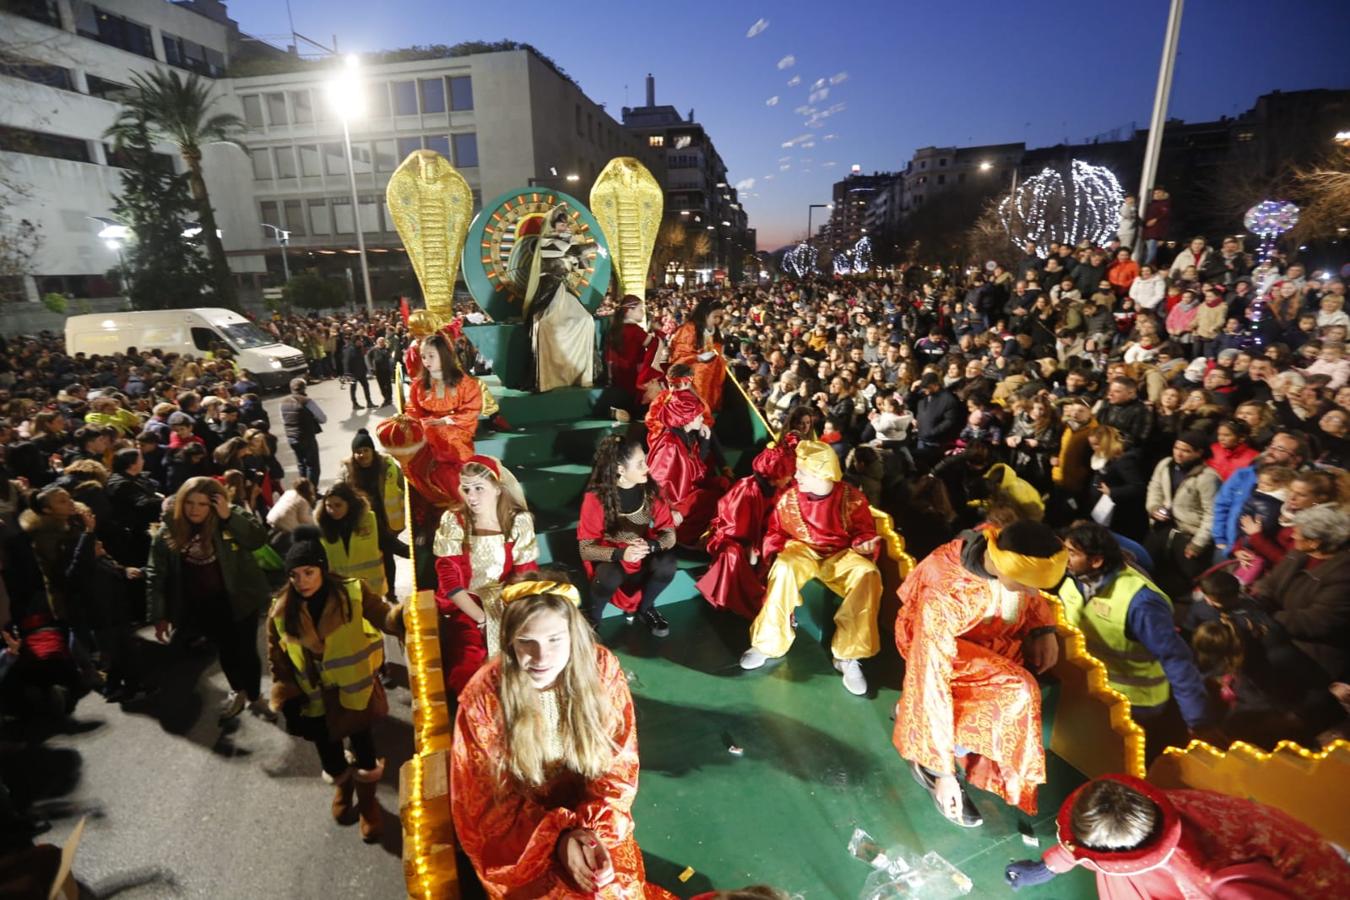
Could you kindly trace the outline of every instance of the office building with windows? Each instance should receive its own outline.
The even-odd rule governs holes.
[[[223,144],[204,147],[203,166],[225,249],[246,299],[266,284],[280,284],[283,251],[293,273],[309,267],[351,282],[354,296],[363,303],[355,228],[364,232],[376,300],[416,293],[416,284],[383,199],[389,176],[413,149],[434,149],[452,162],[474,190],[475,206],[513,188],[535,185],[560,190],[585,201],[595,177],[613,156],[639,155],[663,178],[662,162],[543,54],[525,47],[411,60],[399,53],[375,54],[361,62],[361,98],[330,98],[326,86],[341,64],[338,59],[305,60],[244,35],[218,0],[13,0],[0,8],[0,174],[15,187],[0,210],[13,221],[34,221],[43,237],[33,276],[22,290],[31,300],[50,290],[89,298],[116,294],[105,274],[117,264],[116,252],[97,237],[120,189],[119,161],[102,136],[121,110],[118,98],[134,73],[172,66],[212,79],[220,111],[237,113],[248,125],[237,146]],[[354,209],[339,104],[347,104],[357,201]],[[174,147],[161,148],[183,170]]]

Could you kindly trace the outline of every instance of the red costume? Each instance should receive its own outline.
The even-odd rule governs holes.
[[[622,327],[617,348],[607,341],[605,355],[612,385],[631,398],[635,406],[640,405],[647,385],[660,379],[660,372],[655,369],[654,362],[660,343],[658,337],[634,323],[625,323]]]
[[[637,790],[639,759],[633,704],[621,664],[606,648],[596,647],[600,687],[619,714],[612,736],[616,751],[608,773],[589,781],[558,761],[550,768],[551,780],[536,789],[504,783],[499,764],[507,751],[499,693],[500,661],[492,660],[465,687],[456,717],[450,769],[452,812],[456,835],[489,897],[510,900],[530,898],[629,900],[642,897],[674,900],[672,894],[646,883],[642,854],[634,839],[631,809]],[[557,862],[556,845],[561,833],[574,827],[592,830],[610,854],[616,878],[596,893],[584,893],[576,888]]]
[[[722,345],[711,337],[699,334],[697,325],[689,320],[679,327],[672,336],[669,365],[685,364],[692,368],[695,390],[714,412],[720,410],[724,383],[727,371],[726,359],[721,355]],[[697,358],[706,351],[714,353],[713,358],[705,362]]]
[[[676,531],[678,542],[685,545],[697,543],[714,515],[719,498],[729,487],[729,481],[713,469],[709,439],[696,432],[685,431],[685,427],[697,419],[703,412],[703,403],[689,391],[675,393],[659,412],[665,428],[655,439],[648,437],[650,476],[660,485],[662,494],[673,510],[683,518]]]
[[[905,664],[904,684],[892,739],[901,756],[936,773],[952,773],[957,744],[969,751],[962,759],[970,784],[992,792],[1029,813],[1036,811],[1036,787],[1045,782],[1045,757],[1042,742],[1040,687],[1022,662],[1022,641],[1035,629],[1055,626],[1053,612],[1040,593],[1019,593],[1003,588],[996,578],[982,578],[963,564],[962,552],[969,540],[984,540],[970,531],[930,553],[905,579],[898,590],[901,606],[896,625],[896,643]]]
[[[767,523],[779,495],[772,483],[791,477],[795,469],[795,458],[791,448],[777,446],[767,448],[755,457],[752,466],[755,474],[738,480],[718,502],[717,513],[710,526],[706,549],[713,558],[711,566],[697,582],[698,588],[711,605],[729,610],[753,621],[763,601],[765,586],[750,556],[752,551],[757,555],[762,544]]]
[[[465,512],[452,509],[444,513],[433,544],[438,583],[436,600],[441,616],[442,657],[445,662],[445,680],[449,689],[457,696],[485,660],[500,650],[499,628],[504,602],[503,583],[510,574],[537,570],[538,547],[532,517],[526,512],[517,513],[509,534],[468,534],[465,524]],[[482,629],[450,599],[459,589],[469,592],[482,607],[487,618]]]
[[[1044,854],[1043,861],[1052,872],[1063,873],[1080,864],[1096,872],[1098,895],[1105,900],[1188,900],[1213,897],[1222,900],[1275,900],[1293,897],[1316,898],[1350,897],[1350,867],[1316,831],[1276,809],[1242,798],[1202,790],[1162,790],[1142,780],[1123,775],[1107,775],[1107,779],[1121,782],[1152,800],[1162,811],[1162,822],[1145,845],[1127,851],[1098,851],[1077,845],[1071,827],[1071,811],[1085,784],[1068,797],[1058,814],[1059,843]]]
[[[580,555],[588,580],[595,578],[595,564],[599,562],[614,562],[622,566],[626,575],[633,575],[641,569],[642,563],[611,559],[614,551],[637,541],[656,542],[662,550],[669,550],[675,546],[675,528],[668,504],[658,495],[650,501],[644,500],[642,508],[633,513],[621,516],[619,523],[613,529],[607,529],[602,502],[594,492],[588,490],[583,497],[577,533]],[[631,594],[620,589],[613,595],[612,603],[627,612],[635,612],[641,599],[640,591]]]
[[[704,423],[711,428],[714,420],[705,398],[700,397],[693,387],[693,379],[687,378],[667,378],[668,387],[660,392],[652,402],[644,419],[649,445],[666,427],[662,419],[662,411],[667,403],[678,393],[688,393],[699,399],[703,406]]]
[[[433,380],[430,386],[426,386],[422,378],[413,381],[405,408],[406,414],[422,420],[427,443],[438,463],[452,465],[457,468],[474,453],[474,437],[483,405],[482,392],[475,378],[464,373],[455,385]],[[451,421],[430,423],[424,420],[445,418]]]

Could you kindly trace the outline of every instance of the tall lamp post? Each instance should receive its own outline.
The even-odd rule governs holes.
[[[263,227],[271,229],[281,251],[281,256],[283,265],[284,281],[289,284],[290,278],[287,250],[290,234],[290,232],[268,223],[262,223]]]
[[[810,204],[808,207],[808,228],[806,240],[806,244],[811,244],[813,239],[812,224],[812,218],[814,209],[819,208],[825,209],[830,208],[833,204]]]
[[[1184,0],[1171,0],[1153,107],[1140,183],[1137,207],[1140,223],[1146,222],[1157,171],[1179,40]],[[1133,252],[1137,259],[1144,245],[1143,228],[1139,228]]]
[[[361,116],[364,112],[365,99],[360,79],[359,60],[355,55],[349,55],[340,74],[328,82],[327,86],[330,103],[342,122],[346,161],[349,177],[353,215],[368,315],[373,315],[373,296],[362,224],[360,218],[360,206],[355,175],[350,135],[349,120]]]

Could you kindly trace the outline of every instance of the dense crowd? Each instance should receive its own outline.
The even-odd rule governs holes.
[[[380,633],[401,634],[393,561],[418,546],[419,584],[436,586],[447,691],[459,701],[451,790],[458,836],[485,882],[541,867],[580,886],[644,877],[636,844],[584,818],[498,870],[482,862],[540,825],[492,818],[503,784],[553,790],[577,774],[603,779],[618,796],[636,791],[636,733],[621,667],[593,636],[611,602],[658,638],[672,633],[657,601],[676,576],[678,554],[707,553],[697,586],[711,604],[750,620],[742,669],[757,669],[788,652],[803,586],[814,578],[840,599],[829,651],[846,691],[867,695],[866,661],[880,651],[881,543],[869,507],[889,512],[919,565],[904,583],[894,636],[907,668],[893,742],[945,818],[971,828],[981,822],[962,785],[968,781],[1031,813],[1045,770],[1034,678],[1059,658],[1053,618],[1040,592],[1056,594],[1149,735],[1149,753],[1187,738],[1321,744],[1345,733],[1350,699],[1350,383],[1343,282],[1278,257],[1258,264],[1236,238],[1195,239],[1174,254],[1155,239],[1142,266],[1125,246],[1053,246],[965,272],[913,266],[866,277],[812,277],[727,289],[694,287],[612,299],[604,307],[602,398],[622,425],[601,440],[577,519],[580,576],[541,566],[529,501],[503,462],[472,451],[479,428],[509,428],[476,376],[487,366],[458,329],[417,331],[398,314],[273,318],[258,324],[307,356],[310,378],[293,380],[274,424],[254,380],[223,346],[198,358],[133,347],[110,357],[69,356],[49,333],[0,342],[0,481],[5,637],[0,703],[14,717],[98,691],[110,702],[139,703],[152,687],[134,630],[149,624],[160,641],[215,648],[230,686],[221,721],[252,711],[315,744],[339,821],[356,816],[368,841],[381,831],[374,789],[385,770],[369,726],[388,706],[380,676]],[[333,482],[322,490],[317,436],[328,418],[306,383],[340,377],[356,410],[390,408],[399,364],[409,380],[407,414],[358,433]],[[775,433],[737,480],[718,441],[716,425],[740,391]],[[39,827],[0,798],[0,830],[19,839]],[[1049,878],[1048,860],[1008,873],[1013,885]],[[995,647],[972,664],[943,647]],[[293,476],[276,459],[283,438],[297,459]],[[405,477],[415,491],[412,523],[404,522]],[[267,657],[258,654],[259,623],[266,623]]]
[[[819,439],[835,450],[844,474],[876,507],[892,514],[917,559],[978,523],[1036,519],[1072,536],[1077,522],[1107,530],[1107,542],[1082,529],[1079,548],[1110,570],[1126,561],[1147,575],[1188,641],[1163,660],[1187,724],[1268,747],[1286,737],[1312,744],[1338,734],[1350,665],[1350,444],[1350,378],[1344,281],[1280,257],[1259,263],[1235,236],[1216,243],[1197,237],[1181,247],[1154,246],[1152,265],[1138,265],[1127,247],[1052,245],[1044,256],[1031,245],[1018,257],[962,271],[906,266],[882,277],[787,280],[759,289],[665,293],[647,300],[652,330],[670,337],[701,305],[730,368],[773,430]],[[1204,682],[1187,673],[1194,658]]]

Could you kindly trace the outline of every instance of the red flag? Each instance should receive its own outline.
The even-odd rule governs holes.
[[[404,325],[407,325],[410,314],[409,302],[407,297],[405,296],[400,297],[400,311]]]

